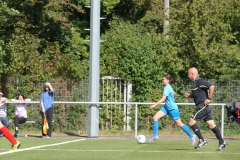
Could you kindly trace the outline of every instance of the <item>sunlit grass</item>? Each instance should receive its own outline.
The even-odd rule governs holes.
[[[2,152],[6,152],[11,148],[11,144],[4,138],[0,138],[0,158],[4,159],[13,160],[21,158],[22,159],[40,160],[43,159],[59,160],[63,159],[72,160],[78,159],[91,160],[144,160],[148,159],[153,160],[157,159],[186,160],[198,160],[207,159],[216,160],[235,159],[239,159],[240,154],[239,149],[239,140],[227,140],[229,145],[226,149],[221,152],[216,151],[218,147],[218,141],[215,139],[208,139],[208,145],[198,150],[194,149],[194,147],[190,145],[190,140],[186,139],[168,138],[162,138],[152,143],[145,142],[144,144],[138,144],[134,138],[120,137],[105,137],[93,138],[75,137],[75,138],[67,136],[68,137],[54,137],[50,139],[46,139],[31,137],[22,137],[17,139],[22,143],[22,145],[18,152],[9,154],[1,155]],[[71,142],[66,144],[59,144],[63,142]]]

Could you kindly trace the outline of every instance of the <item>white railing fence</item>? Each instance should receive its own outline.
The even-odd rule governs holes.
[[[135,129],[134,134],[135,138],[137,137],[138,133],[138,109],[139,105],[151,105],[156,103],[152,103],[136,102],[77,102],[59,101],[54,101],[54,104],[90,104],[107,104],[124,105],[134,105],[135,107]],[[226,105],[226,103],[211,103],[210,106],[216,106],[222,107],[221,114],[221,134],[223,138],[224,136],[224,109]],[[179,106],[195,106],[195,104],[193,103],[175,103]],[[37,101],[29,101],[24,103],[34,104],[38,104],[41,102]],[[10,101],[5,103],[12,104],[17,103],[19,102]],[[163,105],[162,103],[161,105]]]

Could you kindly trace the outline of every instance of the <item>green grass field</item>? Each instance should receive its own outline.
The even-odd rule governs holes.
[[[190,145],[190,140],[185,139],[169,138],[160,139],[151,143],[138,144],[136,140],[132,138],[121,138],[117,137],[101,138],[67,137],[62,137],[47,139],[32,137],[22,137],[18,139],[22,144],[18,151],[14,153],[7,152],[11,149],[11,144],[4,138],[0,138],[0,159],[13,160],[19,159],[26,160],[81,160],[79,159],[86,160],[147,160],[145,159],[154,160],[204,160],[202,159],[211,160],[239,159],[240,155],[240,140],[226,140],[229,146],[221,152],[215,151],[218,147],[218,143],[216,139],[208,139],[208,145],[198,150],[194,149],[194,147]]]

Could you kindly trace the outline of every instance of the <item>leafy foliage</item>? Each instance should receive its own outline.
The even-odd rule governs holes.
[[[240,0],[234,0],[197,0],[185,1],[171,0],[170,6],[169,31],[166,36],[162,34],[163,27],[162,23],[164,19],[163,14],[164,9],[163,1],[153,0],[102,0],[101,5],[101,16],[106,17],[101,23],[101,39],[106,41],[101,46],[101,62],[100,76],[112,76],[124,79],[133,84],[132,95],[132,101],[149,102],[156,102],[161,96],[163,87],[160,81],[163,74],[168,73],[172,75],[175,80],[173,87],[177,94],[177,102],[187,102],[182,96],[187,89],[186,72],[188,68],[194,66],[198,68],[202,78],[221,80],[224,84],[229,80],[240,78],[240,45]],[[27,93],[35,92],[29,87],[24,87],[25,83],[43,81],[58,77],[77,81],[89,75],[89,44],[83,40],[89,39],[89,33],[83,30],[90,27],[90,9],[85,7],[90,5],[91,0],[27,0],[23,1],[15,0],[0,0],[0,72],[2,85],[1,89],[11,97],[20,91]],[[139,114],[142,128],[145,123],[147,128],[151,128],[151,115],[154,111],[142,105]],[[121,129],[123,113],[117,108],[113,107],[114,123],[113,129]],[[17,77],[21,82],[21,88],[16,91],[13,86],[7,86],[7,77]],[[102,118],[109,121],[107,109],[103,106]],[[78,106],[70,112],[82,112],[82,106]],[[226,93],[221,98],[229,97],[226,88],[218,92]],[[72,113],[72,118],[68,118],[71,123],[76,123],[72,120],[79,117]],[[172,125],[168,118],[162,126]],[[192,111],[184,108],[184,113]]]
[[[27,1],[23,2],[17,1],[9,1],[8,5],[15,9],[19,16],[14,19],[14,24],[10,22],[10,25],[14,25],[10,35],[4,35],[5,42],[2,48],[8,56],[6,56],[5,61],[7,68],[3,71],[9,76],[13,76],[19,74],[25,75],[32,80],[46,79],[46,77],[57,77],[60,75],[63,77],[71,77],[75,79],[86,76],[88,73],[84,70],[88,70],[87,63],[89,58],[87,53],[88,44],[85,43],[83,37],[80,37],[80,32],[78,30],[77,26],[73,26],[70,20],[80,14],[84,14],[82,7],[72,3],[68,3],[65,1]],[[82,67],[82,71],[78,69]],[[35,62],[37,58],[38,63]],[[87,24],[83,22],[82,24]]]
[[[234,9],[240,4],[236,1],[220,1],[222,2],[216,1],[198,0],[188,1],[189,2],[184,3],[177,1],[174,3],[171,11],[170,28],[169,36],[173,46],[177,50],[179,58],[184,60],[184,66],[188,68],[188,66],[194,66],[199,68],[201,74],[204,78],[229,79],[234,78],[238,78],[238,74],[237,74],[235,69],[231,68],[238,68],[238,66],[232,64],[232,62],[238,64],[239,58],[239,41],[238,36],[236,36],[239,31],[235,30],[233,33],[232,27],[236,28],[235,27],[237,18],[239,20],[239,15],[233,15],[228,10],[235,10],[234,12],[239,12]],[[226,70],[230,71],[230,74],[223,75],[228,71]],[[234,60],[232,59],[234,56]]]

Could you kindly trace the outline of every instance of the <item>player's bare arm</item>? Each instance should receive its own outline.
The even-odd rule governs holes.
[[[165,102],[166,98],[166,96],[164,94],[161,99],[156,103],[150,106],[151,109],[164,102]]]

